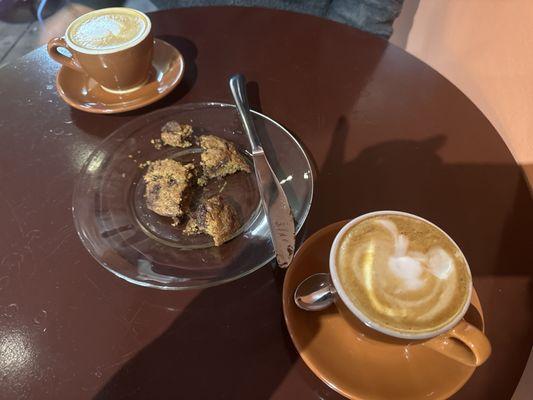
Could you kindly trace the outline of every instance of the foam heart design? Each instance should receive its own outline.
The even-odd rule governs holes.
[[[421,278],[424,269],[437,278],[443,280],[449,276],[454,267],[454,263],[453,259],[445,250],[438,246],[432,247],[425,253],[414,251],[409,251],[409,239],[404,235],[400,234],[394,222],[387,220],[380,220],[376,222],[383,226],[392,236],[394,243],[394,250],[388,261],[388,265],[391,270],[397,277],[401,278],[408,290],[415,290],[420,288],[424,283]]]

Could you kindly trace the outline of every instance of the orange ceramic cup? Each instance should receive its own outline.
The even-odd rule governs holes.
[[[491,345],[484,333],[463,318],[469,307],[473,290],[469,266],[466,264],[468,275],[468,298],[465,304],[452,321],[445,326],[433,331],[429,331],[422,333],[416,333],[400,332],[389,329],[376,321],[370,319],[353,303],[341,284],[337,271],[336,260],[340,238],[353,226],[370,217],[384,215],[401,215],[418,219],[439,229],[453,243],[452,239],[444,232],[430,222],[420,217],[410,214],[394,211],[379,211],[363,215],[347,223],[337,234],[330,250],[329,266],[330,276],[329,290],[342,317],[352,326],[358,326],[361,322],[376,333],[375,337],[383,337],[384,341],[419,343],[450,358],[469,366],[479,366],[491,355]],[[319,291],[324,293],[324,287]],[[308,310],[312,308],[301,307]]]
[[[64,66],[85,74],[94,79],[104,89],[113,93],[131,92],[141,87],[148,79],[151,68],[154,41],[149,17],[140,11],[123,7],[116,7],[97,10],[80,16],[69,25],[64,36],[51,39],[48,44],[48,52],[50,57]],[[72,56],[67,56],[58,51],[58,47],[66,49]]]

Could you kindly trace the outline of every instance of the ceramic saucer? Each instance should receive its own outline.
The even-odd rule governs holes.
[[[111,93],[104,90],[90,77],[84,74],[66,67],[62,67],[57,75],[56,84],[58,93],[66,103],[73,107],[86,112],[107,114],[124,112],[140,108],[155,102],[169,93],[182,80],[184,69],[184,61],[182,55],[175,47],[160,39],[154,39],[154,53],[151,72],[146,84],[137,90],[130,93]]]
[[[306,240],[297,253],[285,277],[283,292],[283,305],[286,323],[292,340],[305,363],[322,381],[341,394],[352,399],[407,399],[411,400],[424,399],[446,399],[464,386],[476,368],[465,366],[424,346],[422,342],[407,342],[376,333],[359,322],[348,322],[340,316],[335,305],[322,312],[308,312],[298,309],[293,301],[293,293],[299,283],[314,273],[328,271],[329,250],[336,234],[347,221],[327,226]],[[472,304],[465,318],[480,329],[483,329],[483,317],[477,294],[473,291]]]

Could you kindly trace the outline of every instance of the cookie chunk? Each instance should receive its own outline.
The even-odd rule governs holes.
[[[191,139],[193,130],[191,126],[186,124],[180,124],[175,121],[169,121],[162,127],[161,132],[161,139],[163,144],[174,147],[179,147],[184,148],[189,147],[193,144],[188,140]]]
[[[216,195],[202,201],[194,212],[190,216],[190,218],[184,230],[184,234],[191,235],[204,233],[212,237],[214,242],[215,246],[219,246],[230,239],[240,226],[238,220],[235,210],[230,205],[226,203],[220,195]]]
[[[213,135],[204,135],[199,137],[199,144],[203,151],[201,154],[201,165],[203,169],[203,176],[197,181],[201,185],[206,183],[208,179],[222,177],[241,171],[249,173],[251,172],[250,166],[242,155],[238,151],[234,143]]]
[[[185,164],[169,159],[165,159],[150,163],[148,169],[143,178],[146,184],[145,195],[146,203],[148,208],[159,215],[178,219],[185,214],[185,207],[187,203],[191,181],[194,175],[192,171],[195,167],[191,164]]]

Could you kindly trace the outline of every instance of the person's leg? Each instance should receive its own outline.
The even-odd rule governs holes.
[[[286,10],[310,14],[320,16],[325,16],[326,12],[331,0],[152,0],[157,7],[162,9],[169,8],[180,8],[200,6],[234,6],[257,7],[261,7]]]
[[[387,38],[392,34],[392,23],[400,12],[404,0],[151,0],[159,8],[177,8],[199,6],[213,6],[218,5],[262,7],[287,10],[315,15],[328,18],[360,29]]]
[[[392,25],[394,21],[398,16],[401,10],[404,0],[332,0],[327,13],[327,17],[333,20],[341,22],[388,39],[392,33]]]

